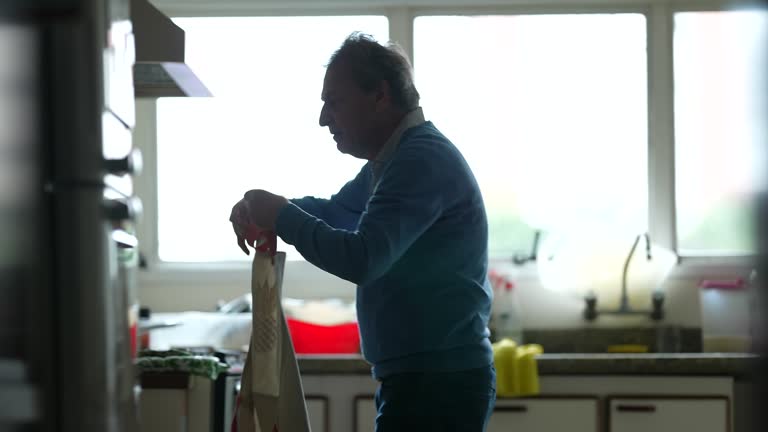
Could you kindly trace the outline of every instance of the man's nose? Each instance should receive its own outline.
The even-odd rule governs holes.
[[[327,105],[324,103],[321,109],[320,114],[319,121],[319,125],[322,127],[328,126],[330,122],[329,113],[328,115]]]

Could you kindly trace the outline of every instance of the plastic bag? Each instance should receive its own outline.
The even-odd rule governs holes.
[[[253,321],[250,345],[241,380],[241,389],[232,426],[232,432],[310,432],[305,400],[294,350],[280,303],[282,278],[285,261],[285,253],[280,252],[275,254],[257,250],[254,256],[252,271]]]

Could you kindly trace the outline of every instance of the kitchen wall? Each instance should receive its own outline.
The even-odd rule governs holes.
[[[250,264],[246,262],[240,266],[225,270],[196,269],[180,270],[162,270],[140,273],[139,278],[140,289],[139,296],[141,303],[159,312],[174,312],[191,310],[206,311],[213,311],[218,300],[227,301],[250,292]],[[355,295],[355,285],[322,271],[305,261],[288,261],[284,270],[283,297],[314,299],[334,297],[352,300]]]
[[[140,287],[139,296],[141,303],[155,311],[172,312],[192,310],[213,311],[218,300],[230,300],[250,291],[249,265],[245,262],[242,269],[214,273],[204,271],[144,273],[140,275]],[[583,302],[579,298],[544,289],[535,277],[517,279],[517,287],[525,327],[538,329],[555,328],[569,328],[583,326],[612,327],[619,326],[642,326],[654,323],[645,316],[601,316],[595,323],[588,323],[582,318]],[[289,261],[285,268],[283,291],[285,297],[312,299],[335,297],[354,300],[355,286],[326,273],[305,262]],[[665,318],[662,324],[695,327],[701,326],[700,292],[697,286],[702,277],[718,276],[695,271],[693,276],[688,269],[681,267],[671,275],[666,284]],[[717,313],[721,318],[727,320],[729,315],[741,318],[747,311],[730,307],[723,302],[723,309]],[[719,277],[746,277],[749,269],[740,268]]]

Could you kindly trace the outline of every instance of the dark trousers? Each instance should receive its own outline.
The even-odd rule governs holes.
[[[455,372],[406,373],[393,375],[383,379],[375,395],[375,402],[378,412],[375,424],[375,432],[446,431],[481,432],[485,430],[494,406],[496,393],[496,379],[493,365],[481,368]]]

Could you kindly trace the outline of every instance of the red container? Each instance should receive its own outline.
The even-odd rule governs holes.
[[[356,322],[347,323],[335,325],[319,325],[304,321],[287,318],[287,324],[292,340],[296,354],[352,354],[360,352],[359,328]]]

